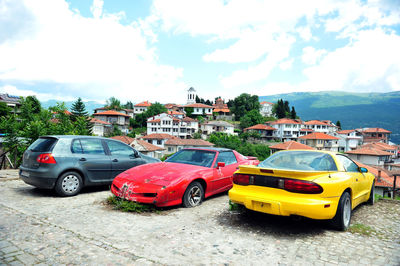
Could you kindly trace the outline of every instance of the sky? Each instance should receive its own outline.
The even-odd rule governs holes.
[[[50,0],[0,0],[0,92],[23,96],[34,95],[42,101],[53,99],[61,101],[72,101],[78,98],[103,102],[110,97],[116,97],[123,103],[130,101],[136,103],[146,100],[164,103],[186,103],[186,90],[191,87],[195,88],[199,97],[212,100],[219,95],[228,101],[244,92],[261,96],[283,93],[313,91],[385,92],[400,91],[400,0],[343,1],[337,0],[270,1],[252,0]]]

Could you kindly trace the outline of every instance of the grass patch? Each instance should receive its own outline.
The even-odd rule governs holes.
[[[114,210],[120,210],[124,212],[134,212],[138,213],[151,212],[159,213],[161,211],[152,205],[138,203],[138,202],[129,201],[115,196],[109,196],[106,201]]]
[[[378,194],[375,194],[375,202],[381,199],[393,199],[390,197],[386,197],[386,196],[384,197]],[[396,200],[400,201],[400,196],[398,196],[396,195],[394,199],[395,200]]]
[[[240,204],[234,203],[229,200],[229,210],[232,211],[241,211],[244,209],[242,208],[246,208],[244,206]]]
[[[358,223],[351,225],[348,230],[349,232],[353,233],[357,233],[362,235],[371,236],[371,234],[376,233],[376,230],[371,227],[370,226],[359,223]]]

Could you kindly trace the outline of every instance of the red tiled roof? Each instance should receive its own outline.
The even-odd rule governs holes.
[[[201,108],[213,108],[212,106],[204,104],[198,103],[193,103],[195,104],[190,104],[183,106],[186,107]]]
[[[177,107],[177,105],[172,103],[167,103],[169,104],[164,104],[164,108],[165,107],[168,109],[170,109],[174,107]]]
[[[252,130],[276,130],[276,129],[267,125],[263,124],[258,124],[253,126],[243,129],[245,130],[243,131]]]
[[[354,130],[345,130],[337,131],[338,134],[348,134],[353,132],[357,130],[352,129]]]
[[[212,111],[215,112],[221,112],[228,113],[231,111],[227,108],[222,109],[220,108],[216,108]]]
[[[182,121],[187,122],[198,122],[198,121],[189,117],[186,117],[182,119]]]
[[[156,119],[152,120],[146,122],[148,123],[160,123],[161,120],[159,119]]]
[[[105,121],[99,120],[101,119],[92,118],[90,121],[90,123],[99,123],[100,124],[111,125],[111,124]]]
[[[169,134],[159,133],[155,133],[147,135],[143,137],[141,138],[143,139],[172,139],[176,138],[176,137]]]
[[[306,149],[309,150],[313,150],[315,149],[307,145],[299,143],[300,142],[292,141],[286,141],[288,142],[281,143],[274,145],[273,145],[269,147],[270,149],[285,150]]]
[[[152,105],[149,101],[146,101],[139,103],[133,106],[138,107],[148,107]]]
[[[165,150],[165,149],[152,144],[147,142],[143,140],[137,139],[133,141],[137,143],[137,145],[133,145],[134,148],[140,151],[145,151],[149,152]],[[141,146],[141,148],[139,147],[137,146]]]
[[[300,131],[305,132],[312,132],[315,130],[305,128],[301,128],[303,129],[300,129]]]
[[[112,136],[114,137],[109,137],[112,139],[121,141],[129,145],[134,141],[134,138],[133,138],[126,136]]]
[[[119,116],[130,117],[129,115],[122,113],[112,110],[107,110],[109,111],[106,111],[98,113],[92,114],[95,116]]]
[[[165,145],[173,145],[190,146],[214,146],[214,144],[204,140],[200,139],[184,139],[176,138],[174,139],[170,139],[166,141]]]
[[[390,131],[386,130],[382,128],[369,128],[364,130],[361,132],[368,133],[393,133]]]
[[[184,115],[184,113],[176,111],[168,111],[168,114],[173,115]]]
[[[329,125],[328,123],[318,120],[311,120],[304,123],[306,125]]]
[[[302,124],[298,121],[293,119],[285,118],[284,118],[271,122],[271,124]]]
[[[362,148],[373,148],[387,151],[388,150],[397,150],[398,148],[396,146],[387,144],[386,143],[378,142],[373,142],[371,143],[370,143],[362,145]]]
[[[393,185],[393,178],[389,176],[385,170],[379,167],[373,167],[362,163],[357,161],[354,162],[360,167],[363,167],[369,169],[367,170],[375,176],[375,186],[382,187],[392,187]],[[379,172],[380,170],[380,178],[378,178]]]
[[[391,153],[377,149],[371,148],[362,148],[354,150],[344,152],[348,154],[353,154],[368,155],[379,156],[392,155]]]
[[[299,137],[299,139],[309,139],[326,140],[338,140],[339,138],[332,136],[326,134],[321,132],[315,132],[308,134],[304,136]]]
[[[273,104],[273,103],[265,101],[264,101],[260,103],[261,105],[266,104],[274,105]]]

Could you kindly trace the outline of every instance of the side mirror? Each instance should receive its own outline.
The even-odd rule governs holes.
[[[363,167],[361,167],[359,168],[361,173],[368,173],[368,169]]]
[[[217,168],[225,167],[225,162],[218,162],[217,164]]]

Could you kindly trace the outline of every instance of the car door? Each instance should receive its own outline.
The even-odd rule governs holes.
[[[78,167],[84,174],[87,179],[86,181],[89,183],[106,183],[110,181],[111,173],[111,162],[110,158],[106,153],[101,139],[93,138],[80,138],[72,141],[71,146],[71,150],[74,155]]]
[[[362,197],[365,193],[365,191],[364,187],[367,181],[367,177],[363,174],[361,173],[359,168],[357,164],[356,164],[351,160],[345,156],[341,155],[337,155],[337,156],[340,160],[341,161],[344,168],[348,175],[351,176],[353,194],[353,198],[354,202],[353,203],[353,207],[357,205],[361,202],[362,198]]]
[[[130,146],[118,141],[106,140],[107,147],[110,153],[111,163],[111,168],[112,172],[111,179],[113,179],[119,174],[133,167],[146,163],[146,161],[140,157],[139,153]]]
[[[223,191],[228,189],[232,186],[232,182],[233,174],[237,169],[238,165],[238,162],[236,157],[232,151],[222,151],[224,152],[219,152],[217,159],[214,166],[217,170],[217,174],[214,178],[212,182],[214,191]],[[226,165],[222,167],[218,167],[218,162],[222,162]]]

